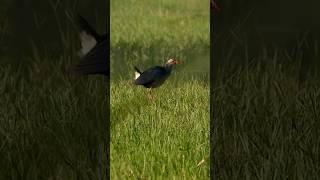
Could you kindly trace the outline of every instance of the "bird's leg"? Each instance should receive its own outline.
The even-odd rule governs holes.
[[[152,88],[150,88],[148,89],[149,93],[148,96],[150,100],[153,100],[154,98],[152,95],[151,90],[152,92]]]
[[[149,88],[148,91],[148,98],[151,99],[152,99],[151,90],[151,88]]]

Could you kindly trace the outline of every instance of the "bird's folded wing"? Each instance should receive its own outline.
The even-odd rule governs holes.
[[[162,78],[166,72],[164,68],[159,66],[155,66],[145,71],[140,75],[138,79],[136,79],[135,84],[140,85],[148,84],[158,80]]]

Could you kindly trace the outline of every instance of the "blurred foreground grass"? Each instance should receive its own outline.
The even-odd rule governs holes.
[[[70,77],[62,73],[59,69],[63,69],[66,64],[53,62],[48,59],[46,63],[40,64],[29,62],[30,66],[24,65],[15,65],[1,64],[0,79],[0,91],[2,95],[0,102],[0,122],[1,126],[0,131],[0,151],[2,159],[0,162],[0,179],[96,179],[100,176],[105,176],[104,169],[106,153],[106,145],[105,141],[106,137],[106,111],[108,102],[105,95],[106,89],[102,78],[81,78]],[[31,64],[41,66],[37,72]]]

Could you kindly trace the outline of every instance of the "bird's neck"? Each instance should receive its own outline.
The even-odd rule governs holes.
[[[165,64],[164,67],[166,70],[166,71],[171,72],[173,65],[171,64]]]

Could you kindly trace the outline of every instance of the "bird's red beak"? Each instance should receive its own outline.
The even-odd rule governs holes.
[[[220,11],[220,9],[217,4],[216,4],[214,0],[210,0],[210,8],[218,12]]]

